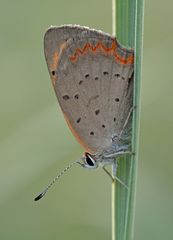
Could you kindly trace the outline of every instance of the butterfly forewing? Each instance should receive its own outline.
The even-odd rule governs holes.
[[[130,81],[133,71],[133,52],[121,48],[115,39],[110,36],[99,31],[93,30],[83,27],[66,25],[58,28],[51,28],[46,32],[44,42],[46,60],[52,81],[58,100],[69,126],[76,137],[87,150],[91,152],[99,152],[111,146],[113,137],[120,133],[132,105],[132,81]]]

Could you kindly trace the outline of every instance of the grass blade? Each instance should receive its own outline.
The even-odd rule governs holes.
[[[138,144],[139,146],[139,128],[140,106],[141,65],[142,57],[142,50],[143,28],[143,20],[144,4],[144,0],[111,0],[116,2],[116,36],[119,42],[126,47],[134,48],[135,52],[135,65],[134,88],[134,104],[136,108],[133,115],[132,142],[132,149],[135,153],[135,156],[129,157],[128,156],[124,157],[119,160],[118,171],[117,176],[125,182],[129,187],[128,192],[123,186],[116,182],[112,182],[112,240],[121,240],[133,240],[134,225],[135,205],[136,182],[137,176]]]

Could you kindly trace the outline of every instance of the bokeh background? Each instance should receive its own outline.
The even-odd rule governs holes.
[[[0,240],[16,240],[81,239],[100,240],[111,239],[111,214],[110,203],[111,187],[109,178],[100,170],[96,171],[88,171],[75,166],[49,193],[42,201],[35,203],[33,199],[36,193],[43,189],[52,178],[63,168],[82,154],[83,150],[76,141],[66,125],[56,99],[48,74],[43,52],[43,34],[50,25],[59,25],[67,23],[77,23],[81,25],[85,25],[111,33],[111,1],[95,0],[75,0],[71,1],[61,0],[40,1],[36,0],[25,1],[17,0],[11,1],[0,0],[0,7]],[[144,53],[142,87],[142,102],[139,163],[135,228],[135,240],[163,240],[173,240],[172,226],[173,222],[173,159],[172,155],[173,137],[173,79],[172,75],[173,65],[173,36],[172,17],[173,1],[154,0],[145,2],[145,12]]]

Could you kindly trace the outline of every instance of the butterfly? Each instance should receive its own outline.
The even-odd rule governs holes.
[[[131,134],[133,106],[133,87],[134,65],[134,51],[123,47],[119,44],[115,37],[100,31],[77,25],[65,25],[58,27],[50,27],[46,32],[44,38],[44,46],[45,56],[53,87],[55,91],[58,101],[68,125],[74,135],[79,142],[85,149],[84,156],[69,165],[52,181],[44,191],[35,198],[36,201],[43,197],[47,191],[57,179],[73,165],[77,163],[83,167],[93,169],[101,166],[107,172],[105,166],[109,164],[115,164],[118,157],[125,154],[131,154]]]

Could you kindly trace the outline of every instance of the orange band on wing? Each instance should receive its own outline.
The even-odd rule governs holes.
[[[59,48],[60,49],[58,54],[58,51],[56,51],[53,55],[52,63],[50,67],[51,71],[55,71],[58,67],[59,57],[64,49],[65,49],[67,45],[66,41],[62,43]],[[55,83],[57,79],[57,75],[51,75],[52,83],[54,87],[55,85]]]
[[[117,45],[115,41],[112,41],[112,46],[109,48],[106,47],[102,42],[98,42],[95,47],[89,43],[86,43],[84,47],[82,49],[78,48],[76,49],[74,54],[69,57],[72,62],[75,62],[79,56],[81,56],[87,54],[89,50],[93,52],[94,53],[98,50],[100,50],[107,54],[109,54],[113,55],[118,62],[122,64],[133,64],[134,62],[134,55],[132,54],[128,57],[123,57],[117,53],[116,48],[117,50]]]
[[[59,58],[58,52],[55,52],[53,56],[53,60],[51,61],[53,61],[51,67],[50,68],[52,72],[56,70],[54,69],[57,69]],[[51,78],[53,86],[55,86],[55,83],[57,79],[57,76],[51,74]]]

